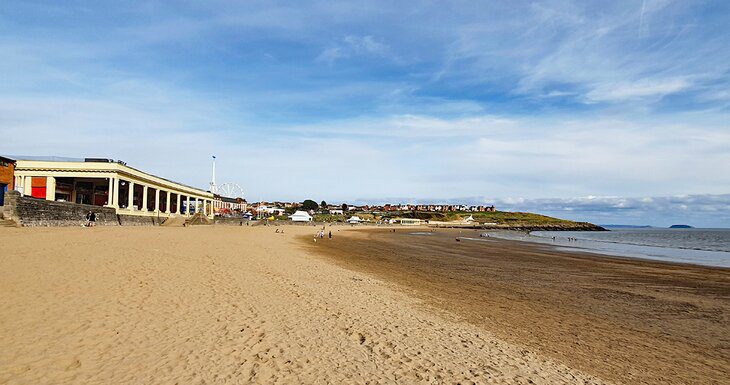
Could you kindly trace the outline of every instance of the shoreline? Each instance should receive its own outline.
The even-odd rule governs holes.
[[[712,267],[730,269],[730,252],[717,250],[709,250],[693,248],[660,246],[621,242],[599,239],[577,239],[573,242],[566,242],[561,238],[551,242],[549,237],[520,232],[519,233],[502,231],[482,232],[487,233],[495,238],[551,247],[558,252],[584,253],[606,257],[621,258],[704,267]],[[521,233],[525,236],[515,236]]]
[[[395,283],[433,306],[495,333],[499,337],[537,351],[559,361],[606,379],[618,382],[675,383],[721,383],[730,373],[730,269],[555,250],[552,245],[490,238],[490,242],[454,242],[459,230],[439,230],[429,236],[408,235],[423,230],[414,228],[394,233],[380,230],[347,231],[334,241],[308,246],[344,267],[368,273]]]

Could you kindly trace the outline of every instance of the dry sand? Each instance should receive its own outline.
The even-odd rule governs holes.
[[[499,339],[485,329],[456,319],[418,299],[393,284],[336,265],[312,253],[297,237],[315,232],[313,227],[292,227],[277,235],[273,227],[256,227],[0,229],[0,310],[0,384],[153,384],[276,383],[513,383],[517,384],[602,383],[598,379]]]
[[[570,366],[615,382],[631,384],[730,384],[730,269],[664,263],[557,251],[551,246],[494,239],[480,239],[474,230],[440,230],[425,233],[401,228],[396,232],[378,231],[339,232],[334,241],[309,244],[313,250],[324,253],[346,268],[363,271],[410,289],[413,295],[450,314],[491,331],[499,338],[522,346]]]

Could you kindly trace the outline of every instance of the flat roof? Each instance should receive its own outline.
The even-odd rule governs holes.
[[[71,163],[80,163],[90,165],[115,165],[128,168],[142,174],[144,174],[172,184],[176,184],[192,190],[197,190],[201,192],[211,193],[210,191],[185,184],[152,174],[133,167],[127,164],[123,161],[110,159],[111,158],[77,158],[48,156],[17,156],[15,160],[34,162]],[[101,161],[105,159],[109,161]]]

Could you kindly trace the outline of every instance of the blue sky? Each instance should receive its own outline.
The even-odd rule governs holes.
[[[274,199],[378,202],[395,197],[413,201],[464,199],[498,203],[510,209],[529,209],[577,219],[617,222],[670,224],[687,212],[698,225],[730,227],[730,91],[730,2],[722,1],[366,2],[90,2],[4,1],[0,9],[0,153],[78,157],[99,156],[121,159],[138,168],[202,187],[208,185],[210,154],[219,156],[218,180],[243,184],[248,200]],[[633,213],[614,208],[621,200],[644,203]],[[574,202],[592,202],[590,210]]]

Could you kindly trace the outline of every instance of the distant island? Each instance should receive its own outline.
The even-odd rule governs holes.
[[[682,229],[693,228],[693,226],[680,224],[678,225],[672,225],[668,228],[675,229]]]
[[[601,226],[605,228],[628,229],[636,229],[651,228],[654,226],[648,225],[632,225],[612,224],[602,224],[598,226]]]

